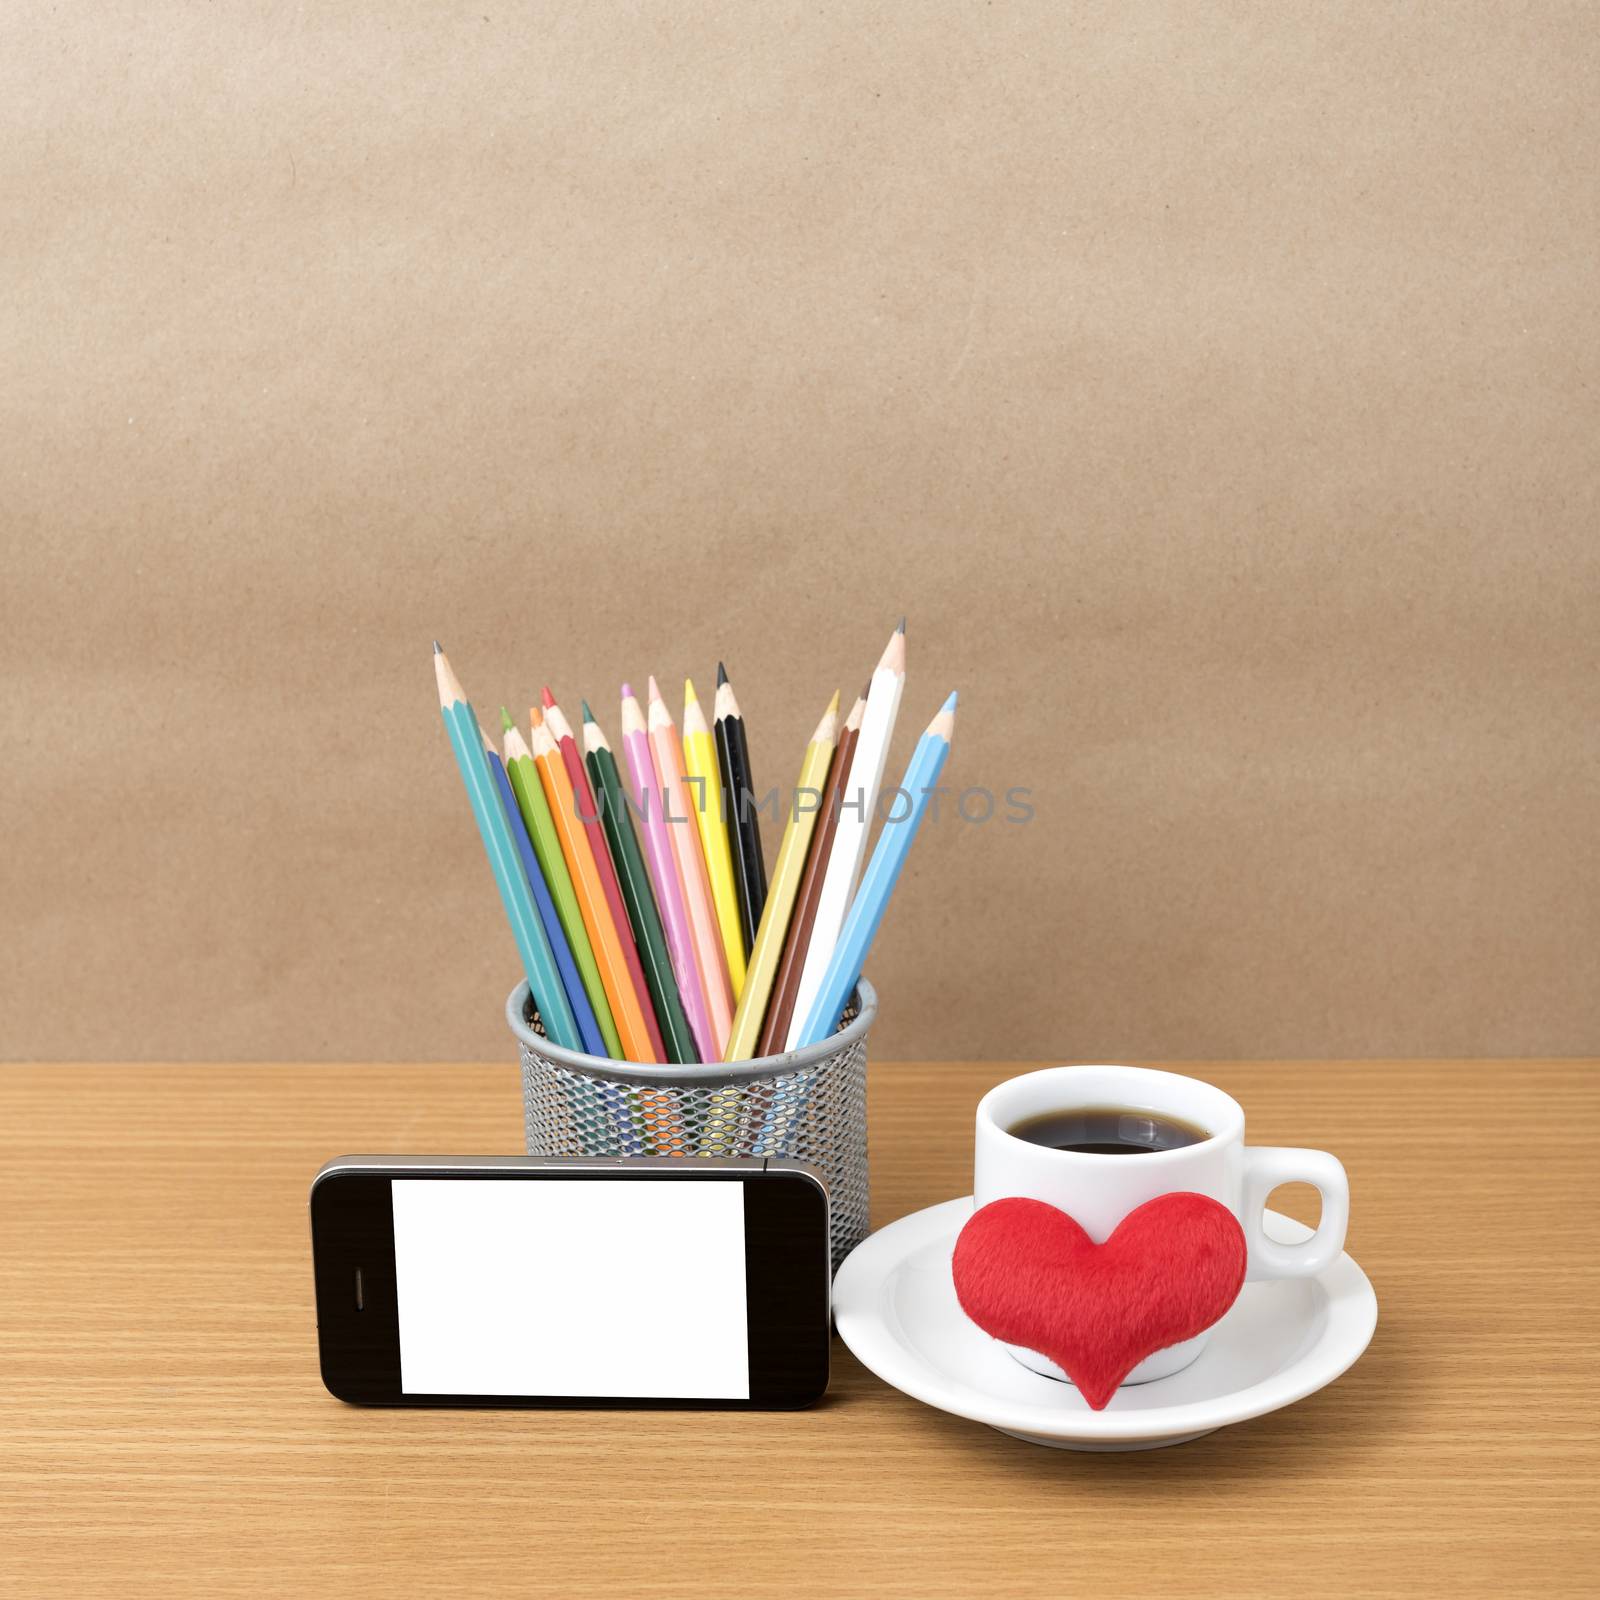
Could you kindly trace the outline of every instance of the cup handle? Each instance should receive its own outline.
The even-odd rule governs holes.
[[[1314,1276],[1330,1265],[1343,1250],[1349,1215],[1348,1175],[1336,1157],[1324,1151],[1282,1147],[1246,1147],[1244,1151],[1242,1220],[1248,1244],[1248,1278],[1252,1280]],[[1314,1235],[1301,1244],[1284,1244],[1269,1238],[1263,1229],[1267,1197],[1279,1184],[1306,1182],[1319,1189],[1322,1203],[1321,1219]]]

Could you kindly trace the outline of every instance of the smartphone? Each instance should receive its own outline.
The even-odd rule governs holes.
[[[827,1387],[830,1337],[828,1200],[822,1178],[803,1164],[773,1159],[345,1156],[325,1164],[311,1184],[310,1207],[321,1374],[330,1393],[349,1403],[389,1406],[799,1408],[815,1402]]]

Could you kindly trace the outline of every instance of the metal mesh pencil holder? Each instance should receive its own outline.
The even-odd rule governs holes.
[[[867,1036],[877,1011],[875,990],[862,978],[837,1031],[823,1042],[788,1053],[740,1063],[682,1067],[625,1063],[569,1051],[549,1042],[525,981],[511,992],[506,1016],[520,1044],[527,1152],[531,1155],[784,1157],[805,1161],[820,1170],[829,1188],[834,1265],[868,1233],[868,1163],[866,1097]]]

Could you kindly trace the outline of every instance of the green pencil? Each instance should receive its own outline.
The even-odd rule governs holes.
[[[627,814],[626,804],[615,756],[585,700],[582,708],[585,757],[611,856],[669,1061],[675,1064],[696,1064],[700,1060],[672,969],[665,934],[640,848]]]
[[[558,835],[530,747],[518,728],[502,707],[504,730],[504,765],[546,881],[609,1055],[618,1061],[625,1057],[606,993],[582,917]]]

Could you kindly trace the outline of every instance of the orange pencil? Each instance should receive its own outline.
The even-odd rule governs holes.
[[[693,945],[700,971],[718,1061],[725,1050],[734,1018],[730,974],[718,924],[700,834],[695,818],[697,798],[685,779],[679,736],[653,677],[649,678],[648,737],[664,799],[667,828],[683,889]]]
[[[531,749],[571,877],[581,913],[626,1059],[632,1062],[653,1062],[656,1057],[623,953],[618,931],[613,923],[589,840],[578,816],[573,786],[554,738],[545,724],[541,710],[535,706],[531,712],[532,728]]]

